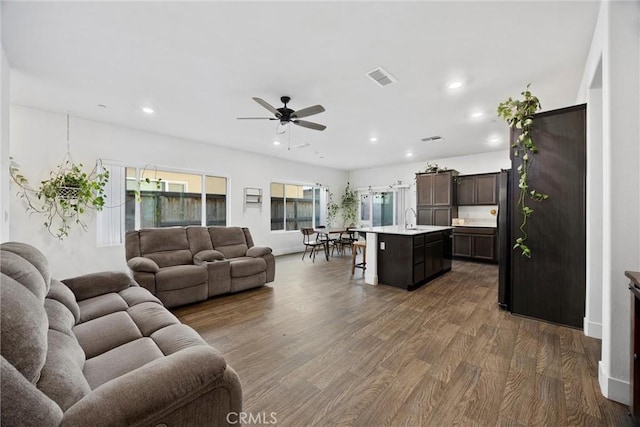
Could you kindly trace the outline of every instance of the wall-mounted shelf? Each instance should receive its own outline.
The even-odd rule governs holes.
[[[258,207],[262,210],[262,205],[263,193],[261,188],[244,188],[244,211],[248,207]]]

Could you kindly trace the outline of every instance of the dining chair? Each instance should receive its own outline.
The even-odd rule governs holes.
[[[331,255],[332,257],[336,248],[339,254],[340,252],[338,245],[338,238],[332,238],[327,231],[326,226],[322,225],[316,226],[315,232],[318,232],[317,240],[324,242],[331,250]]]
[[[352,251],[352,245],[357,239],[355,235],[355,232],[351,230],[347,230],[345,233],[341,233],[337,243],[337,245],[341,254],[344,255],[345,249],[348,248]]]
[[[311,256],[314,263],[315,261],[315,256],[319,247],[325,252],[325,256],[328,260],[327,246],[326,242],[320,241],[316,235],[316,238],[312,238],[316,233],[313,228],[302,228],[301,232],[303,235],[303,241],[305,248],[302,258],[304,260],[308,249],[310,249],[310,258]]]

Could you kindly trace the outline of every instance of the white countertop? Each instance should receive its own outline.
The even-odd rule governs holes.
[[[431,226],[420,225],[407,229],[402,226],[388,226],[364,227],[351,229],[354,231],[370,233],[389,234],[407,235],[410,236],[424,234],[453,229],[453,227],[447,226]]]
[[[472,224],[466,223],[464,224],[452,224],[452,227],[471,227],[490,228],[497,228],[497,225],[495,224]]]

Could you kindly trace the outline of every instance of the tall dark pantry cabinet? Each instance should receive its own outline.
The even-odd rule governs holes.
[[[549,195],[549,199],[541,202],[531,202],[530,206],[534,211],[527,224],[528,244],[532,252],[532,259],[521,256],[518,250],[511,252],[510,271],[510,309],[514,313],[582,329],[585,310],[586,286],[586,104],[542,113],[534,116],[533,140],[539,150],[535,156],[528,175],[530,188]],[[513,175],[509,183],[510,200],[509,205],[510,217],[508,233],[512,242],[519,236],[522,217],[516,206],[519,193],[517,168],[520,164],[520,158],[514,156],[512,150],[511,157]],[[518,137],[518,131],[511,130],[511,138]]]

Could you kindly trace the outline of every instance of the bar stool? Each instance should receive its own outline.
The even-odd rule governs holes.
[[[355,271],[355,268],[360,268],[364,271],[366,268],[366,241],[356,241],[352,243],[352,263],[351,274],[353,275]],[[361,263],[356,263],[356,260],[358,249],[361,249],[362,251],[363,258]]]

